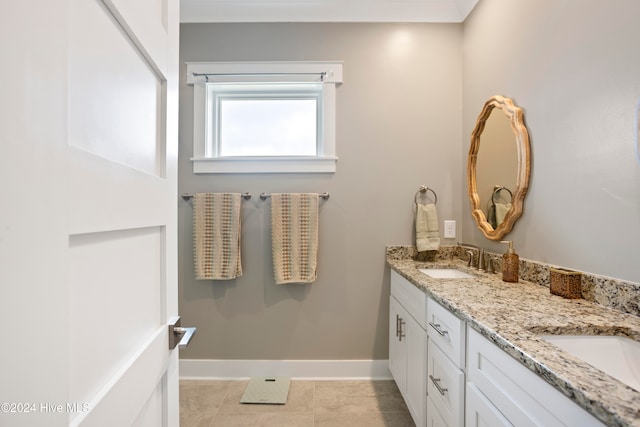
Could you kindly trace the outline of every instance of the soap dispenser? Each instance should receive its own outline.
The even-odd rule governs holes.
[[[509,245],[507,252],[505,252],[502,258],[502,277],[503,281],[508,282],[518,282],[519,276],[519,256],[514,252],[513,245],[513,241],[501,241],[501,242]]]

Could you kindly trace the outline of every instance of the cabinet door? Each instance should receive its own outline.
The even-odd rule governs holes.
[[[410,411],[417,426],[424,426],[426,421],[426,408],[427,388],[426,384],[427,372],[427,334],[413,318],[409,316],[406,321],[407,349],[407,390],[405,400]]]
[[[512,425],[478,389],[471,383],[467,383],[466,398],[466,416],[465,427],[508,427]]]
[[[393,296],[390,299],[389,334],[389,368],[401,392],[406,400],[407,364],[406,327],[402,322],[406,322],[407,315],[402,307]],[[402,330],[406,332],[401,334]]]
[[[428,372],[429,378],[427,388],[428,395],[433,404],[438,410],[449,426],[461,427],[464,423],[464,373],[449,359],[445,355],[439,347],[431,340],[429,340],[428,357]]]
[[[427,427],[451,427],[437,410],[432,401],[428,396],[427,401],[427,424],[426,422]]]

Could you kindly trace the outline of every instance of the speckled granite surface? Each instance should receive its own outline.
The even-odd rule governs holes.
[[[548,286],[531,280],[541,280],[546,275],[548,281],[548,266],[528,262],[521,266],[521,277],[528,278],[517,283],[502,282],[500,274],[479,272],[466,267],[466,263],[458,258],[459,250],[455,247],[444,247],[429,261],[414,261],[415,248],[408,246],[389,246],[387,250],[386,261],[389,266],[462,319],[469,325],[603,422],[611,426],[640,426],[640,393],[602,372],[539,338],[539,334],[603,334],[628,336],[640,341],[640,318],[584,299],[565,299],[550,293]],[[474,274],[476,279],[432,279],[416,270],[427,266],[454,267]]]

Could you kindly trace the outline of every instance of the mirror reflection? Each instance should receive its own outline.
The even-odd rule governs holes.
[[[508,212],[511,208],[511,201],[513,197],[513,193],[507,187],[496,185],[491,195],[490,203],[487,209],[486,217],[488,221],[494,229],[503,222]],[[508,198],[505,198],[505,192],[509,195]]]
[[[511,230],[515,222],[522,214],[524,198],[527,190],[530,172],[530,152],[528,132],[524,124],[522,110],[513,104],[511,99],[495,95],[487,101],[479,115],[471,137],[467,171],[468,192],[471,203],[472,214],[479,228],[488,239],[500,240]]]
[[[476,179],[477,191],[487,220],[494,229],[501,223],[511,207],[513,191],[516,185],[517,178],[518,160],[515,139],[509,118],[499,109],[493,109],[486,121],[484,129],[480,138],[480,144],[481,148],[478,152],[476,168]]]

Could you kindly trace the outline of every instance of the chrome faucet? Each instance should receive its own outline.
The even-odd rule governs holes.
[[[472,267],[476,268],[480,271],[484,271],[484,250],[481,248],[475,245],[458,242],[457,241],[457,245],[464,248],[471,249],[469,248],[478,250],[478,259],[477,264]],[[472,257],[470,257],[469,266],[471,266],[472,262],[471,263]],[[467,251],[468,254],[471,251]]]

